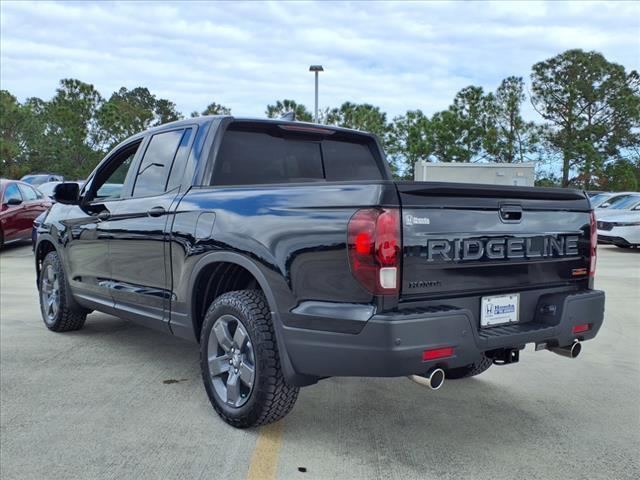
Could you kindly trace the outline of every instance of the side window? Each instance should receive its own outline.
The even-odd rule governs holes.
[[[154,135],[149,143],[137,173],[133,193],[133,197],[141,197],[162,194],[165,190],[168,177],[175,156],[183,136],[184,130],[175,130]]]
[[[17,183],[9,183],[6,188],[4,194],[3,200],[3,204],[7,204],[11,199],[16,199],[22,201],[22,196],[18,187]]]
[[[94,199],[100,199],[100,200],[121,198],[123,194],[124,185],[127,175],[137,151],[142,141],[138,141],[120,152],[112,159],[103,171],[99,172],[92,187],[95,192]]]
[[[19,187],[23,197],[25,201],[33,201],[38,199],[38,195],[36,191],[32,188],[28,186],[18,184]]]
[[[183,176],[187,163],[190,151],[189,146],[193,131],[192,127],[185,130],[183,135],[171,169],[167,183],[166,191],[170,191],[177,187],[181,184]]]
[[[324,176],[320,143],[316,141],[277,137],[264,132],[228,130],[225,134],[216,161],[213,180],[216,185],[242,185],[324,181]]]

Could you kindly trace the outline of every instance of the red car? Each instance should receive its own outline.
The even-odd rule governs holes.
[[[0,179],[0,248],[6,244],[31,239],[33,220],[52,205],[50,200],[43,194],[29,184],[19,181]]]

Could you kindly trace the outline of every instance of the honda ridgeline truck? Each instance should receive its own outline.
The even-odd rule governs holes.
[[[203,382],[213,407],[228,424],[243,428],[273,422],[285,416],[294,405],[300,387],[334,376],[388,377],[420,374],[434,390],[445,381],[478,375],[494,364],[515,363],[526,344],[575,358],[583,341],[594,338],[603,322],[604,294],[592,288],[596,264],[596,228],[587,195],[574,190],[426,182],[394,182],[375,136],[347,129],[282,120],[258,120],[219,116],[178,121],[134,135],[107,154],[79,192],[78,183],[60,184],[55,191],[56,203],[38,228],[35,261],[44,324],[56,333],[82,328],[87,314],[96,309],[199,343]]]

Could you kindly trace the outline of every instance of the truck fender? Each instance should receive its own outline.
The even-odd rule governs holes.
[[[245,256],[234,252],[211,252],[200,259],[196,264],[191,274],[190,279],[189,292],[193,293],[195,287],[195,283],[200,273],[204,268],[213,263],[224,262],[236,264],[244,268],[252,274],[258,283],[264,293],[268,303],[274,328],[281,364],[286,381],[291,385],[298,386],[310,385],[317,382],[318,378],[296,373],[288,354],[282,331],[283,329],[281,320],[276,308],[277,304],[272,290],[265,276],[257,265],[251,260]],[[188,312],[193,312],[193,295],[190,295]],[[194,324],[194,332],[196,331]]]

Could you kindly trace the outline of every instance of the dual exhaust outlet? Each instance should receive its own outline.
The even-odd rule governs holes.
[[[425,386],[434,391],[440,389],[444,383],[446,375],[444,369],[435,367],[423,375],[413,375],[409,377],[417,383]],[[577,358],[581,351],[582,347],[580,341],[576,339],[571,345],[560,347],[546,347],[549,351],[568,358]]]

